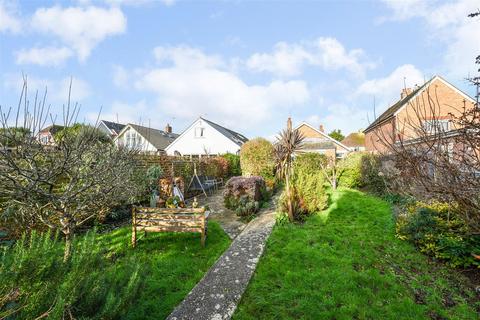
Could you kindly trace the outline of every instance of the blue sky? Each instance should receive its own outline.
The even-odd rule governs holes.
[[[173,125],[174,131],[180,132],[197,117],[201,115],[251,137],[259,136],[272,137],[285,123],[290,114],[295,123],[306,121],[316,125],[323,124],[328,131],[339,128],[346,134],[364,128],[373,120],[373,102],[375,98],[377,115],[397,99],[405,82],[409,86],[422,83],[437,73],[473,96],[474,91],[464,79],[475,72],[474,57],[480,53],[480,21],[467,18],[467,14],[479,8],[478,0],[439,1],[211,1],[151,0],[61,1],[0,1],[0,103],[3,108],[17,105],[22,74],[28,75],[30,96],[48,86],[48,98],[54,113],[60,113],[67,96],[69,79],[73,79],[73,98],[81,104],[80,121],[94,122],[102,106],[101,119],[129,122],[163,128],[167,122]]]

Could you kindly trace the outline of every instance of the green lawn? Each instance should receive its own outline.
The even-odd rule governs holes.
[[[201,247],[199,234],[185,233],[148,233],[147,237],[139,240],[135,249],[130,247],[131,227],[125,227],[101,236],[100,240],[108,246],[110,254],[120,257],[115,262],[121,265],[123,261],[138,261],[141,265],[141,286],[138,294],[123,318],[128,319],[164,319],[198,282],[218,258],[229,246],[230,240],[217,223],[209,221],[206,248]],[[119,266],[113,266],[105,272],[118,272]],[[120,273],[119,276],[127,276]]]
[[[264,254],[235,314],[233,319],[479,319],[475,309],[480,310],[480,303],[473,290],[466,285],[467,280],[456,272],[431,261],[409,244],[395,238],[391,208],[386,202],[358,191],[342,189],[332,194],[332,203],[328,210],[310,218],[304,225],[276,226],[268,241]]]
[[[14,319],[8,316],[12,311],[15,315],[15,319],[34,319],[43,314],[42,319],[47,313],[49,319],[71,319],[64,314],[73,311],[78,319],[164,319],[198,282],[230,244],[230,239],[216,222],[209,222],[208,235],[205,248],[201,246],[199,234],[187,233],[149,233],[147,237],[139,239],[135,250],[131,246],[131,226],[126,226],[112,231],[96,234],[77,235],[74,244],[74,253],[68,264],[63,263],[64,240],[52,241],[47,234],[27,240],[24,246],[16,247],[4,253],[0,250],[0,276],[0,319]],[[115,310],[115,314],[100,314],[106,310]],[[72,305],[67,312],[63,305]],[[10,280],[2,283],[3,277]],[[17,294],[18,298],[9,299]]]

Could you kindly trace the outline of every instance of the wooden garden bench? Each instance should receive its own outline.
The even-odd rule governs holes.
[[[203,208],[158,208],[132,207],[132,246],[135,247],[137,240],[137,232],[144,231],[145,236],[147,232],[188,232],[201,233],[201,245],[205,247],[205,243],[207,231],[207,221],[209,213]]]

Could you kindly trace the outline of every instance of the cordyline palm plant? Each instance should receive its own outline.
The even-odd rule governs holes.
[[[291,119],[289,117],[287,124],[287,128],[280,132],[275,145],[276,165],[276,172],[279,177],[285,180],[286,193],[288,206],[288,216],[290,221],[294,221],[294,215],[293,211],[291,183],[293,159],[295,153],[299,151],[303,148],[303,144],[304,136],[297,130],[292,129]]]

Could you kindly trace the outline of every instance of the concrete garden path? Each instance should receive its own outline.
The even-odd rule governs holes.
[[[223,189],[222,187],[213,194],[208,196],[208,198],[203,197],[198,200],[201,205],[208,205],[210,212],[209,220],[217,221],[225,232],[230,238],[232,240],[238,236],[244,229],[248,224],[244,222],[235,214],[235,212],[229,209],[224,206]]]
[[[167,319],[174,320],[186,319],[207,320],[213,320],[230,319],[234,312],[247,286],[259,260],[263,252],[266,241],[271,232],[275,222],[275,209],[272,203],[270,208],[261,210],[259,215],[246,226],[243,230],[233,241],[229,248],[217,261],[206,274],[202,280],[198,283],[176,309],[171,313]]]

